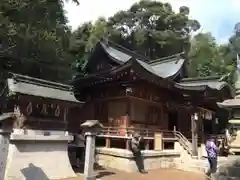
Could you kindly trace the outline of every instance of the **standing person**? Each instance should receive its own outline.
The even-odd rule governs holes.
[[[134,133],[132,138],[131,141],[130,147],[134,157],[138,170],[141,173],[148,173],[145,170],[144,165],[143,158],[141,153],[140,142],[142,138],[141,137],[138,133]]]
[[[218,149],[215,143],[213,138],[208,137],[207,141],[206,142],[206,150],[207,154],[208,158],[207,156],[209,162],[209,166],[210,166],[207,172],[206,171],[206,175],[207,175],[209,179],[211,175],[211,174],[215,173],[217,170],[217,157]]]
[[[85,138],[82,131],[80,130],[76,136],[75,134],[76,150],[76,163],[77,167],[80,167],[80,162],[83,161],[84,161],[85,157],[84,159],[85,151]]]

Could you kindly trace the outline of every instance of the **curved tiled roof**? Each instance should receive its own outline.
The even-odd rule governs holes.
[[[132,58],[136,59],[145,69],[147,69],[154,74],[158,75],[159,77],[164,78],[174,77],[179,74],[185,61],[185,59],[180,59],[179,56],[172,56],[161,61],[161,59],[156,62],[151,62],[150,60],[143,56],[131,51],[126,49],[123,47],[119,47],[116,45],[110,42],[107,43],[101,40],[100,44],[101,46],[108,55],[109,57],[115,61],[118,61],[120,65],[121,64],[125,63],[131,59]]]
[[[100,44],[105,51],[110,57],[111,58],[120,62],[120,63],[124,63],[131,59],[132,57],[132,56],[122,52],[122,51],[117,50],[117,49],[112,47],[112,46],[105,44],[107,43],[101,42],[100,43]]]
[[[178,87],[184,89],[192,89],[194,87],[199,89],[200,90],[206,90],[207,88],[210,89],[219,91],[223,89],[224,88],[229,88],[231,96],[233,96],[234,93],[233,90],[227,82],[221,80],[221,77],[217,76],[213,77],[209,77],[195,78],[185,78],[180,81],[181,82],[177,84]]]
[[[229,108],[240,107],[240,99],[239,98],[235,98],[233,99],[229,99],[224,101],[220,103],[217,103],[220,108],[224,108],[228,109]]]
[[[223,81],[219,81],[219,79],[212,78],[208,79],[209,78],[202,79],[198,79],[190,80],[190,78],[186,78],[186,79],[181,80],[180,84],[186,87],[189,86],[207,86],[209,88],[213,89],[220,90],[226,86],[230,85],[227,82]]]
[[[167,60],[163,61],[160,61],[156,63],[150,64],[150,65],[153,69],[160,77],[165,78],[173,77],[179,74],[184,64],[185,60],[186,59],[178,59],[175,58]]]
[[[97,72],[93,74],[90,74],[83,78],[75,77],[75,82],[81,80],[90,78],[91,79],[95,79],[100,75],[104,74],[107,76],[108,73],[113,74],[122,69],[133,65],[134,64],[141,68],[144,71],[149,72],[150,77],[156,79],[169,81],[169,84],[173,84],[175,88],[186,90],[200,91],[204,91],[208,89],[211,90],[221,90],[225,88],[229,88],[230,95],[233,95],[233,91],[227,82],[220,80],[219,81],[220,77],[194,78],[187,78],[183,79],[179,82],[174,81],[176,77],[183,72],[186,60],[181,57],[182,53],[180,53],[164,58],[152,61],[146,57],[142,55],[136,53],[130,50],[119,45],[115,44],[110,41],[100,41],[97,46],[98,47],[105,52],[107,56],[117,64],[113,68],[109,69],[104,72]]]
[[[8,87],[9,91],[12,93],[17,93],[29,95],[42,97],[51,99],[55,99],[65,101],[71,102],[80,103],[75,97],[71,89],[72,89],[71,86],[63,84],[53,82],[27,76],[17,74],[13,74],[12,77],[11,77],[7,79]]]

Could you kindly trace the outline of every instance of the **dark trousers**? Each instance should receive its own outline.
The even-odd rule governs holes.
[[[78,159],[84,161],[84,158],[83,160],[85,152],[85,147],[76,147],[76,159]]]
[[[207,175],[212,175],[210,174],[216,173],[217,169],[217,158],[211,158],[209,157],[208,159],[210,167],[208,171],[207,170]]]
[[[141,172],[145,171],[143,157],[141,153],[141,151],[137,151],[133,152],[134,159],[135,161],[139,172]]]

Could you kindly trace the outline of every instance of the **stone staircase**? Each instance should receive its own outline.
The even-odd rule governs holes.
[[[177,168],[185,171],[189,171],[203,174],[204,173],[206,172],[209,166],[209,164],[207,158],[203,158],[199,147],[199,157],[193,157],[190,150],[186,150],[187,147],[178,141],[175,144],[175,150],[176,150],[181,153],[181,154],[180,158],[176,160],[176,164],[179,166]],[[212,176],[212,180],[240,180],[240,156],[231,155],[233,156],[223,157],[218,157],[218,165],[217,172],[213,175]]]
[[[190,141],[183,135],[180,132],[176,131],[175,134],[177,140],[174,145],[174,147],[175,151],[180,152],[180,158],[179,158],[176,160],[177,168],[178,169],[186,171],[196,172],[200,172],[201,173],[205,172],[205,169],[203,165],[203,161],[202,161],[197,157],[193,157],[192,150],[192,146]]]
[[[197,157],[193,157],[192,154],[191,144],[181,133],[178,135],[176,135],[178,140],[175,144],[175,145],[174,149],[179,152],[181,154],[180,158],[176,160],[176,164],[179,166],[176,168],[186,171],[188,171],[200,173],[204,173],[208,170],[209,164],[207,158],[203,158],[204,154],[204,147],[199,147],[199,156]],[[217,172],[213,175],[212,179],[221,180],[240,180],[240,156],[236,156],[232,155],[234,156],[223,157],[219,157],[218,160],[218,167]]]

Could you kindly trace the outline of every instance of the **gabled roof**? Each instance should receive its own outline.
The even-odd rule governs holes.
[[[110,81],[112,80],[111,76],[123,71],[123,70],[130,69],[130,68],[136,72],[136,71],[140,74],[144,74],[147,79],[150,79],[157,82],[157,81],[162,80],[166,82],[168,83],[166,84],[172,84],[173,86],[173,82],[172,81],[168,81],[158,75],[157,72],[153,71],[155,70],[145,62],[132,58],[123,64],[101,72],[95,74],[91,74],[84,77],[75,77],[73,81],[73,86],[79,86],[83,85],[84,87],[84,82],[87,81],[102,81],[107,82],[108,80]],[[77,85],[80,80],[82,82],[78,85]]]
[[[210,76],[212,77],[207,77],[189,78],[185,78],[180,81],[181,82],[176,85],[180,87],[178,88],[186,89],[190,89],[194,87],[197,88],[204,90],[208,89],[220,91],[225,88],[228,88],[230,92],[230,95],[233,96],[234,94],[233,90],[229,84],[227,82],[223,81],[222,82],[222,77],[218,76]]]
[[[113,80],[111,76],[121,71],[126,68],[132,68],[138,71],[138,74],[141,74],[148,79],[155,82],[165,81],[168,86],[185,91],[199,91],[203,92],[207,90],[214,91],[220,91],[227,88],[232,96],[233,92],[229,84],[218,77],[196,78],[188,78],[182,79],[179,83],[175,81],[177,76],[181,74],[185,70],[186,60],[182,57],[183,53],[175,54],[171,56],[152,61],[146,57],[142,55],[138,54],[123,47],[115,44],[110,41],[100,41],[97,45],[95,50],[93,53],[103,52],[109,57],[108,61],[109,60],[114,62],[112,68],[98,72],[87,75],[83,77],[76,76],[73,82],[74,87],[84,87],[86,81],[86,86],[90,86],[91,82],[107,82]],[[90,60],[98,60],[97,58]]]
[[[203,85],[207,86],[212,89],[220,90],[226,86],[230,85],[227,82],[223,81],[222,81],[220,76],[211,76],[209,77],[205,77],[189,78],[184,78],[180,81],[180,85],[181,84],[185,86],[193,86],[191,85],[198,86],[205,86]]]
[[[185,59],[180,58],[180,53],[172,56],[152,61],[146,57],[142,55],[138,54],[123,47],[115,44],[110,41],[100,41],[97,45],[96,47],[101,48],[108,56],[112,60],[120,65],[124,64],[130,60],[132,59],[136,59],[143,67],[161,78],[173,78],[177,76],[180,73],[185,61]]]
[[[104,40],[106,41],[101,41],[98,43],[109,56],[110,58],[116,60],[114,61],[118,61],[121,64],[126,62],[132,58],[133,58],[148,62],[149,61],[151,61],[146,57],[144,56],[127,49],[127,48],[124,47],[116,44],[110,41]]]
[[[16,74],[12,74],[12,76],[11,77],[7,79],[8,87],[8,91],[11,93],[16,93],[28,95],[37,96],[51,99],[55,99],[65,101],[79,103],[81,103],[77,100],[76,100],[74,95],[71,89],[72,89],[71,86],[70,86],[63,84],[53,82],[27,76]]]
[[[220,108],[230,109],[233,108],[239,108],[240,106],[240,97],[237,97],[233,99],[229,99],[224,101],[220,103],[217,103]]]
[[[179,74],[185,62],[185,59],[182,59],[178,54],[168,59],[156,62],[153,62],[149,64],[153,69],[159,76],[164,78],[168,78],[172,77],[173,78]]]

